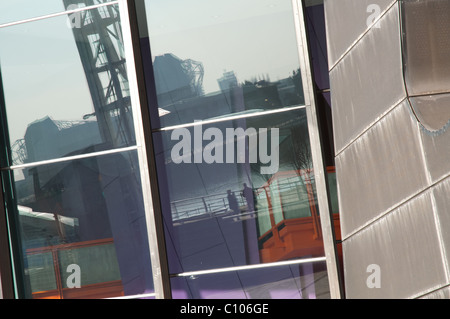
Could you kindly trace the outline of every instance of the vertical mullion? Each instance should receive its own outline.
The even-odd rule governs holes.
[[[156,178],[156,166],[148,107],[147,98],[142,70],[136,11],[134,0],[120,0],[119,4],[127,69],[130,91],[131,103],[136,134],[143,196],[146,215],[147,228],[155,292],[156,299],[171,298],[171,291],[164,235],[164,230],[159,197],[159,190]]]
[[[322,148],[323,144],[321,139],[314,85],[312,80],[311,63],[306,32],[306,26],[304,16],[303,0],[292,0],[293,7],[298,49],[305,95],[307,118],[315,180],[323,239],[330,289],[331,298],[336,299],[342,298],[342,294],[338,266],[338,261],[334,230],[330,202],[330,196],[327,184],[327,179]]]
[[[4,199],[3,188],[1,188],[0,197],[0,253],[2,257],[0,259],[0,299],[15,299],[14,286],[14,282],[12,268],[12,263],[10,249],[10,241],[6,215],[5,203]]]
[[[17,282],[18,278],[16,278],[15,267],[21,264],[20,259],[13,246],[17,243],[11,237],[15,223],[12,214],[9,215],[8,208],[11,208],[10,201],[12,199],[7,197],[6,188],[12,189],[11,180],[12,170],[7,173],[0,171],[0,253],[2,257],[0,259],[0,277],[1,299],[13,299],[23,296],[23,290],[18,287]],[[0,67],[0,147],[2,148],[0,154],[0,168],[6,167],[10,165],[12,160],[11,153],[11,148],[9,140],[9,134],[8,125],[6,117],[6,107],[4,95],[3,82],[1,70],[1,64]]]

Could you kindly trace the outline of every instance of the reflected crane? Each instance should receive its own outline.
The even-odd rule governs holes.
[[[90,91],[94,107],[94,113],[84,115],[83,119],[86,120],[95,116],[97,120],[103,142],[116,147],[123,145],[128,145],[134,142],[134,137],[132,121],[131,104],[129,93],[128,82],[119,13],[116,5],[95,7],[91,10],[69,13],[69,20],[80,56]],[[83,7],[107,3],[107,0],[62,0],[67,11]]]

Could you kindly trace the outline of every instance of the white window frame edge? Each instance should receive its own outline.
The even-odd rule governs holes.
[[[335,247],[332,218],[330,207],[329,194],[325,175],[323,154],[322,153],[318,119],[317,118],[317,107],[314,94],[314,85],[312,81],[312,76],[310,58],[306,33],[306,23],[304,17],[304,13],[302,0],[292,0],[295,28],[296,29],[298,53],[300,61],[300,67],[305,95],[305,99],[307,118],[315,180],[317,192],[317,199],[321,217],[320,219],[326,260],[330,291],[330,295],[332,299],[340,299],[342,298],[337,261],[337,255]]]
[[[127,0],[118,0],[120,15],[128,78],[132,111],[135,130],[137,151],[140,169],[141,183],[145,213],[148,240],[152,270],[153,282],[155,291],[154,295],[156,299],[165,299],[160,256],[158,243],[156,222],[151,187],[146,146],[144,133],[143,122],[140,106],[141,104],[139,92],[131,30],[131,22],[129,18],[129,9]]]

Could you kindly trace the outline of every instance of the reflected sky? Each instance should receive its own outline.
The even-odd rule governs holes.
[[[16,0],[12,1],[8,0],[0,0],[0,24],[37,17],[43,15],[64,11],[63,0],[47,0],[43,1],[29,0]]]
[[[92,101],[81,61],[71,28],[67,26],[68,16],[57,17],[0,29],[0,60],[7,111],[10,137],[12,142],[23,137],[25,133],[26,123],[30,123],[49,115],[56,120],[81,120],[84,114],[92,112]]]
[[[292,75],[292,71],[298,69],[299,65],[294,26],[291,1],[285,0],[233,0],[227,1],[195,0],[191,1],[175,0],[145,0],[147,20],[153,56],[171,53],[182,59],[191,59],[203,63],[205,72],[203,85],[206,94],[220,90],[216,80],[223,76],[224,71],[234,71],[239,82],[260,77],[269,77],[272,82]]]

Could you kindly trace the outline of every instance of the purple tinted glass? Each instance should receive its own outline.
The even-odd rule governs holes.
[[[326,299],[330,298],[326,266],[324,262],[317,262],[315,263],[309,263],[258,269],[244,270],[229,272],[173,278],[171,282],[173,298],[178,299]]]
[[[154,134],[160,192],[165,228],[170,270],[172,274],[190,271],[273,262],[295,258],[324,256],[318,215],[305,109],[295,111],[272,114],[231,121],[224,121],[200,126],[183,128],[180,132],[190,141],[184,150],[176,149],[182,141],[170,139],[178,136],[176,130],[163,131]],[[246,153],[246,159],[241,162],[237,159],[227,160],[229,142],[235,142],[235,150],[239,148],[238,139],[227,140],[227,132],[240,128],[256,134],[248,136],[241,153]],[[208,163],[206,153],[210,140],[200,141],[197,148],[194,141],[211,130],[223,135],[223,139],[215,145],[223,151],[223,162]],[[270,164],[261,162],[261,156],[253,163],[250,157],[261,148],[265,138],[269,152],[277,155],[277,168],[272,172],[263,172]],[[203,148],[204,159],[195,163],[195,156],[200,154]],[[272,136],[262,134],[262,128],[268,128]],[[178,155],[183,155],[185,150],[188,156],[183,163]],[[277,139],[272,139],[275,131],[278,135]]]

